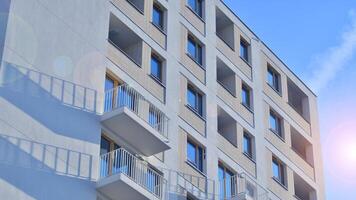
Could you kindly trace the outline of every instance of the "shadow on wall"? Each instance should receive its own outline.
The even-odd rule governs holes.
[[[87,154],[70,150],[25,139],[0,134],[0,180],[4,181],[18,188],[23,192],[35,199],[89,199],[95,196],[95,184],[91,177],[92,171],[92,156]],[[0,194],[13,196],[1,196],[6,199],[15,197],[9,191],[8,184],[1,183]],[[75,190],[87,191],[85,192],[75,192]],[[57,191],[64,191],[60,193]]]
[[[99,136],[95,137],[91,132],[100,132],[100,123],[97,108],[97,91],[89,88],[48,75],[43,73],[9,63],[3,62],[0,72],[0,96],[27,114],[47,128],[51,130],[55,133],[93,143],[99,143]],[[10,124],[17,124],[15,122]]]

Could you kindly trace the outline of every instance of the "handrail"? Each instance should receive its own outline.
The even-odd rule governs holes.
[[[135,90],[127,85],[126,83],[115,88],[105,91],[104,109],[104,113],[112,111],[116,109],[124,107],[129,109],[135,114],[146,122],[154,129],[166,138],[168,138],[168,124],[169,120],[167,116],[154,105],[147,100],[139,93]]]
[[[256,200],[267,200],[268,198],[268,191],[263,187],[244,173],[240,173],[233,176],[229,179],[220,179],[219,182],[219,197],[228,200],[237,199],[235,198],[241,195],[248,195],[251,199]]]
[[[148,191],[160,199],[163,199],[164,187],[166,181],[162,175],[152,168],[145,162],[139,159],[124,149],[120,148],[113,151],[107,153],[100,156],[100,179],[113,175],[118,174],[123,174]]]
[[[170,192],[176,192],[181,193],[182,189],[188,192],[196,197],[200,199],[215,199],[215,193],[216,195],[215,186],[215,181],[204,176],[198,176],[190,174],[188,174],[170,169],[162,169],[162,170],[168,178],[168,184],[167,184],[169,193]]]

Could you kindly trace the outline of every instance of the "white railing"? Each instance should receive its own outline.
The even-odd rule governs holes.
[[[215,181],[207,178],[203,176],[197,176],[176,171],[169,169],[162,169],[165,174],[168,180],[167,187],[168,187],[167,191],[170,193],[175,193],[180,195],[184,195],[186,191],[187,192],[199,199],[210,200],[215,199]]]
[[[268,198],[268,193],[266,189],[265,189],[255,181],[247,175],[244,173],[239,174],[235,175],[228,179],[220,179],[219,182],[219,200],[236,200],[245,199],[242,197],[246,196],[249,196],[249,199],[258,200],[267,200]]]
[[[166,138],[168,138],[168,122],[169,120],[167,116],[155,106],[147,100],[139,93],[135,90],[126,84],[124,84],[110,90],[106,91],[105,90],[104,113],[109,112],[118,108],[125,107],[129,109],[139,117],[145,121],[153,128]]]
[[[124,149],[120,148],[100,156],[100,178],[103,178],[120,173],[125,175],[139,185],[157,197],[162,200],[164,191],[164,186],[166,183],[164,177],[152,168],[145,162],[139,159]]]

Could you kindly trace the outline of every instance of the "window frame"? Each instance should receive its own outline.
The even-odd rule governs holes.
[[[269,116],[269,129],[276,135],[281,139],[284,140],[283,125],[283,120],[275,111],[271,110],[270,109]],[[276,128],[278,129],[276,130],[271,127],[271,126],[271,117],[274,118]]]
[[[244,83],[242,83],[241,90],[241,103],[246,107],[251,110],[252,108],[252,97],[251,95],[252,89]],[[245,92],[247,96],[247,99],[242,98],[244,97],[243,93]],[[247,102],[244,102],[244,100],[247,100]]]
[[[233,197],[237,192],[237,187],[236,189],[237,184],[236,179],[234,179],[230,180],[230,184],[231,188],[230,187],[231,196],[228,196],[227,193],[227,189],[226,174],[229,174],[231,178],[235,176],[237,174],[233,172],[233,171],[228,168],[223,164],[219,162],[218,166],[218,170],[222,169],[223,173],[223,182],[224,180],[223,186],[223,199],[227,199]],[[220,182],[221,180],[219,176],[219,171],[218,174],[218,178]],[[222,196],[221,192],[219,197],[220,199]],[[220,189],[222,189],[220,185],[219,188]],[[233,184],[233,180],[235,180],[234,182]],[[222,191],[218,191],[220,192]]]
[[[282,161],[274,156],[272,158],[272,178],[283,186],[286,187],[287,187],[287,181],[286,166]],[[278,172],[278,177],[275,176],[274,169],[274,165],[277,166]]]
[[[250,50],[250,45],[246,40],[241,37],[240,40],[240,56],[239,54],[240,58],[242,58],[246,63],[250,63],[250,55],[249,48]],[[241,50],[244,49],[244,51]]]
[[[203,66],[203,46],[199,40],[198,40],[194,37],[189,34],[188,33],[187,42],[187,53],[191,59],[193,59],[198,65]],[[194,48],[194,54],[193,56],[189,50],[190,43],[191,44],[193,44]]]
[[[203,17],[203,0],[187,0],[187,6],[198,16],[202,19]],[[189,3],[192,1],[194,1],[194,7]]]
[[[161,8],[163,7],[161,6],[155,2],[154,1],[152,8],[152,24],[161,30],[164,31],[164,16],[165,10]],[[160,16],[158,24],[155,22],[154,17],[154,12],[156,12],[160,14]]]
[[[254,159],[253,142],[253,136],[252,136],[248,133],[245,131],[244,130],[243,137],[243,153],[247,156],[252,159]],[[247,152],[246,150],[245,141],[249,141],[248,142]]]
[[[267,84],[274,89],[277,93],[281,94],[281,77],[280,73],[277,72],[274,68],[269,65],[267,67]],[[270,83],[269,77],[271,76],[272,78],[272,83]]]
[[[189,84],[188,83],[187,90],[187,106],[197,113],[200,117],[203,117],[203,96],[196,88]],[[195,101],[195,105],[191,105],[189,101],[189,96],[188,94],[189,92],[193,94],[194,96]]]
[[[205,148],[197,143],[188,138],[187,139],[187,145],[186,149],[187,153],[187,157],[186,159],[188,163],[192,165],[199,171],[203,173],[204,173],[205,168],[204,170],[205,152]],[[194,147],[194,152],[195,156],[194,161],[189,158],[188,153],[188,147],[189,145],[193,147]]]
[[[153,53],[151,54],[150,69],[150,75],[156,80],[162,84],[163,84],[163,62],[161,58]],[[152,72],[152,63],[153,59],[158,65],[158,77],[153,73]]]

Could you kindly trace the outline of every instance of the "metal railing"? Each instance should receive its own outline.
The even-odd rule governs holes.
[[[170,193],[185,194],[185,191],[199,199],[210,200],[215,199],[215,181],[207,178],[203,176],[197,176],[180,172],[169,169],[163,169],[163,171],[166,176],[168,180],[167,187],[167,191]]]
[[[168,122],[169,120],[167,116],[155,106],[147,100],[139,93],[135,90],[127,85],[126,83],[115,88],[105,91],[104,112],[109,112],[119,108],[125,107],[129,109],[139,117],[149,124],[153,128],[166,138],[168,138]]]
[[[163,176],[151,167],[145,162],[139,159],[124,149],[120,148],[100,156],[100,178],[103,178],[120,173],[125,175],[139,185],[157,197],[157,198],[162,199],[164,195],[164,186],[166,182]]]
[[[219,200],[236,200],[245,199],[246,196],[249,196],[249,199],[256,200],[268,200],[268,193],[266,189],[265,189],[255,181],[247,175],[244,173],[240,173],[242,174],[237,174],[228,179],[220,179],[219,182]]]

